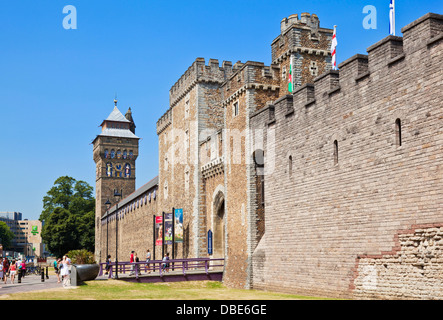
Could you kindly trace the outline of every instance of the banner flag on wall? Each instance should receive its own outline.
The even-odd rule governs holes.
[[[155,245],[158,246],[162,246],[162,240],[163,236],[162,231],[162,225],[163,221],[162,216],[156,216],[155,219],[155,238],[156,240]]]
[[[164,214],[165,218],[165,222],[164,220],[165,228],[165,236],[164,234],[165,244],[167,245],[171,245],[172,243],[172,231],[173,225],[172,227],[173,221],[173,214],[171,213],[166,213]]]
[[[175,209],[175,214],[174,212],[175,218],[174,216],[175,220],[175,243],[183,243],[183,209]]]

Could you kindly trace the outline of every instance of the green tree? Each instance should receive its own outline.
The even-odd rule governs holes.
[[[10,229],[5,222],[1,221],[0,222],[0,237],[1,241],[0,242],[3,246],[3,249],[5,249],[11,246],[12,240],[14,238],[14,234]]]
[[[83,181],[77,181],[73,178],[68,176],[62,176],[55,181],[54,185],[43,199],[43,210],[40,216],[40,220],[45,222],[42,232],[42,239],[48,246],[49,251],[58,256],[61,256],[71,250],[85,249],[93,252],[95,241],[95,200],[93,196],[93,188],[87,183]]]

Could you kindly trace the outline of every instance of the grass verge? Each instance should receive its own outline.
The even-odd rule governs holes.
[[[222,283],[211,281],[197,281],[166,283],[133,283],[115,280],[100,280],[96,281],[89,281],[79,287],[49,289],[42,291],[27,292],[7,295],[0,297],[1,300],[152,300],[261,300],[318,300],[324,298],[316,298],[287,294],[254,290],[246,290],[226,288]]]

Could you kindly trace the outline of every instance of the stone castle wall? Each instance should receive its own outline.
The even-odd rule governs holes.
[[[358,298],[439,298],[441,294],[439,278],[442,194],[441,147],[443,140],[441,125],[441,47],[442,19],[440,15],[428,15],[403,28],[404,37],[388,37],[367,49],[368,55],[355,55],[340,65],[340,71],[330,71],[330,43],[333,30],[320,28],[317,16],[304,13],[300,19],[295,15],[281,21],[281,35],[272,42],[272,64],[268,66],[258,62],[222,62],[197,58],[170,90],[170,106],[157,123],[159,142],[159,179],[147,189],[137,189],[128,202],[156,190],[156,201],[137,206],[119,221],[119,256],[127,257],[132,249],[143,253],[152,241],[152,215],[182,207],[184,214],[184,243],[176,246],[176,258],[207,257],[207,230],[214,231],[214,257],[225,257],[224,283],[231,287],[281,291],[302,294]],[[290,58],[295,63],[294,76],[296,89],[287,96],[287,80]],[[108,238],[108,247],[115,248],[115,237],[104,237],[104,219],[101,219],[101,253]],[[264,169],[253,161],[257,150],[264,150]],[[97,199],[112,190],[98,181]],[[115,219],[107,224],[109,233],[115,234]],[[156,248],[157,259],[161,257],[161,247]],[[233,115],[236,102],[239,114]]]
[[[443,134],[441,123],[443,116],[441,88],[443,81],[441,70],[443,19],[442,15],[428,14],[403,29],[404,38],[389,36],[368,49],[368,56],[357,55],[340,64],[340,72],[330,71],[316,78],[313,84],[307,84],[289,96],[283,97],[255,114],[251,120],[255,140],[264,140],[265,156],[265,234],[253,253],[253,288],[291,292],[300,294],[358,298],[440,298],[443,287],[440,275],[440,229],[442,222],[443,159],[441,149]]]

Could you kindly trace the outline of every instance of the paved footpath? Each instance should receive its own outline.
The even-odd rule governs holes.
[[[21,283],[18,283],[17,277],[12,285],[9,277],[6,284],[2,281],[0,281],[0,299],[1,301],[2,295],[16,293],[33,291],[40,290],[44,290],[56,288],[61,288],[63,287],[62,283],[57,283],[57,279],[55,275],[49,276],[49,280],[45,278],[45,282],[41,282],[41,275],[29,275],[21,279]]]

